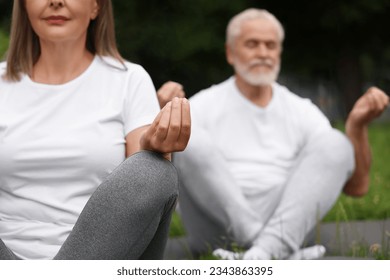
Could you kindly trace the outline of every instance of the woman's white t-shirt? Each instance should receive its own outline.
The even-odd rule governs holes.
[[[23,76],[20,82],[7,82],[0,78],[0,237],[9,248],[18,256],[24,259],[48,259],[54,257],[69,234],[86,202],[97,187],[125,158],[125,136],[134,129],[151,123],[159,111],[159,108],[154,86],[148,74],[141,66],[127,62],[123,65],[113,59],[96,57],[84,73],[70,82],[59,85],[50,85],[35,83],[27,75]],[[4,73],[5,63],[1,63],[0,72]]]

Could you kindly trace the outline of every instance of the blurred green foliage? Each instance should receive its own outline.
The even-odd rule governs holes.
[[[274,0],[264,1],[242,0],[228,1],[217,0],[211,1],[201,0],[189,2],[184,0],[168,1],[146,0],[142,1],[114,1],[119,45],[124,57],[141,64],[150,72],[157,87],[170,78],[184,84],[188,95],[191,95],[201,89],[223,80],[233,72],[225,60],[224,47],[226,25],[231,17],[246,8],[253,7],[268,9],[280,19],[286,30],[286,38],[284,46],[282,74],[298,76],[304,79],[322,79],[334,81],[346,95],[349,107],[362,92],[367,84],[376,84],[386,89],[390,89],[389,66],[390,61],[387,55],[390,51],[390,42],[385,26],[389,26],[390,1],[386,0],[331,1],[327,0],[311,1],[307,0],[289,1]]]
[[[224,46],[226,25],[231,17],[246,8],[251,7],[264,8],[272,12],[280,19],[286,30],[286,39],[284,44],[282,76],[294,76],[297,80],[322,81],[334,83],[339,90],[335,94],[341,93],[347,112],[368,85],[376,84],[390,93],[390,38],[386,29],[390,24],[390,0],[337,0],[299,0],[295,1],[281,0],[236,0],[232,1],[216,0],[211,1],[207,0],[190,1],[182,0],[147,0],[139,1],[113,0],[118,43],[121,52],[126,59],[143,65],[151,75],[156,87],[168,80],[176,80],[185,86],[186,93],[190,96],[202,89],[227,78],[233,71],[225,60]],[[12,1],[0,0],[0,29],[8,31]]]
[[[9,40],[8,36],[4,31],[0,29],[0,62],[4,56],[5,53],[7,49]]]

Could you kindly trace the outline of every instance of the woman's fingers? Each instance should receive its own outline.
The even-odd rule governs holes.
[[[187,99],[183,98],[179,98],[175,97],[172,101],[167,103],[157,116],[152,124],[145,133],[142,140],[142,148],[163,153],[169,153],[184,150],[188,143],[190,135],[191,127],[190,107]]]
[[[144,133],[141,138],[140,143],[141,149],[147,150],[158,151],[158,147],[155,146],[159,144],[159,142],[160,142],[164,140],[165,138],[162,131],[161,130],[161,120],[165,121],[167,112],[166,113],[168,106],[170,109],[170,104],[167,104],[164,108],[160,110],[160,111],[156,117],[153,122]],[[170,113],[168,112],[168,117]],[[159,138],[161,140],[156,140]]]
[[[181,129],[179,137],[177,143],[178,141],[178,147],[179,151],[183,151],[186,147],[189,141],[191,132],[191,120],[190,109],[190,105],[187,99],[182,99],[182,105],[181,110],[182,108],[181,121]]]
[[[159,146],[160,143],[164,143],[166,139],[169,132],[172,107],[172,102],[168,102],[165,107],[161,110],[162,113],[159,121],[156,127],[155,134],[154,133],[155,140],[154,138],[155,145]]]
[[[188,100],[184,98],[174,98],[171,104],[171,113],[169,127],[168,131],[167,136],[164,142],[165,149],[169,148],[169,152],[183,151],[187,145],[189,140],[191,129],[191,125],[190,106]]]
[[[178,98],[174,98],[172,101],[171,106],[171,112],[169,126],[165,141],[167,146],[172,146],[172,147],[176,146],[181,130],[182,120],[182,100]]]

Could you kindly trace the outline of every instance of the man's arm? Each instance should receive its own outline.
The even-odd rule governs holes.
[[[389,103],[389,97],[382,91],[376,87],[372,87],[361,97],[357,100],[346,121],[346,134],[352,143],[354,148],[355,156],[355,171],[343,189],[344,193],[351,196],[362,196],[368,192],[369,186],[369,174],[371,163],[371,154],[368,136],[368,125],[375,119],[380,116],[387,107]]]

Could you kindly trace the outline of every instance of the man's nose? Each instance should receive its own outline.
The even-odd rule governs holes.
[[[269,51],[265,43],[262,43],[258,44],[258,45],[256,49],[256,55],[260,57],[267,57],[269,55]]]

